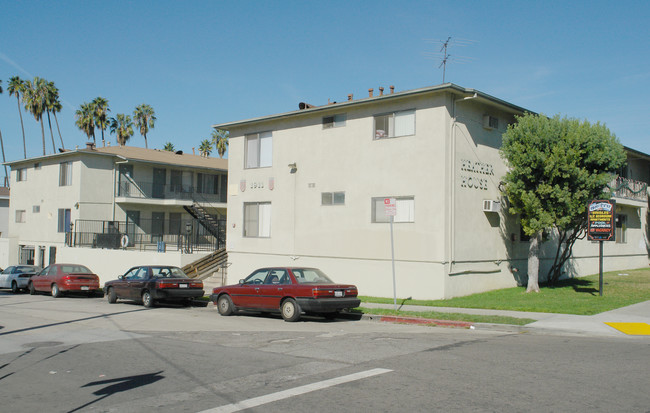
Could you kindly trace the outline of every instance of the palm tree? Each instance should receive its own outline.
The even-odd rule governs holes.
[[[36,77],[31,81],[27,80],[25,83],[25,88],[23,92],[23,101],[25,105],[25,109],[32,114],[37,122],[40,122],[42,133],[43,155],[46,156],[45,137],[42,115],[45,110],[45,106],[47,93],[47,83],[43,78]]]
[[[57,119],[56,113],[61,112],[62,108],[62,107],[61,103],[57,100],[54,104],[52,108],[52,112],[54,116],[57,128],[58,134],[60,138],[61,144],[63,149],[66,149],[65,148],[59,126],[58,121],[58,117]]]
[[[1,130],[0,133],[0,146],[2,149],[2,153],[3,163],[6,162],[4,150],[4,147]],[[3,186],[8,186],[9,181],[8,176],[7,166],[5,165],[4,164],[5,176],[5,185]],[[4,93],[3,92],[2,85],[1,86],[2,81],[0,79],[0,94]]]
[[[76,120],[75,122],[76,126],[84,132],[87,136],[90,141],[91,136],[94,142],[96,142],[94,132],[95,123],[94,118],[94,108],[92,103],[86,103],[85,101],[75,113]]]
[[[220,158],[223,158],[228,146],[229,135],[228,131],[218,129],[214,129],[211,135],[214,142]]]
[[[164,146],[163,150],[167,151],[174,152],[176,151],[174,146],[171,142],[167,142]]]
[[[209,139],[204,139],[201,143],[199,147],[199,150],[202,156],[207,157],[209,156],[212,150],[212,141]]]
[[[133,114],[134,118],[135,125],[139,128],[140,134],[144,137],[145,141],[145,148],[148,148],[147,143],[147,138],[146,134],[150,131],[149,130],[154,128],[154,124],[156,120],[155,114],[153,109],[150,105],[144,104],[137,106]]]
[[[133,123],[130,116],[122,114],[117,114],[115,118],[110,118],[109,123],[110,133],[116,134],[117,139],[119,146],[124,146],[133,134]]]
[[[53,131],[51,123],[50,112],[54,112],[56,106],[60,107],[58,87],[57,89],[53,82],[46,82],[46,88],[45,109],[48,119],[48,123],[51,135],[51,139],[53,147],[53,153],[56,153],[56,149],[53,135]]]
[[[8,87],[9,97],[15,95],[17,99],[17,103],[20,117],[23,139],[24,153],[24,157],[26,160],[26,142],[22,112],[20,105],[20,94],[23,93],[25,85],[24,84],[25,82],[17,76],[10,78]]]
[[[108,100],[102,97],[96,97],[92,102],[94,109],[94,118],[95,126],[99,127],[101,131],[102,135],[102,146],[105,146],[104,132],[108,125],[108,121],[107,114],[110,110],[108,104]]]

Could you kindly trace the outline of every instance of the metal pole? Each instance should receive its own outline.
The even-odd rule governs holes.
[[[393,227],[393,222],[394,218],[391,214],[390,219],[390,223],[391,245],[391,252],[393,285],[394,305],[394,310],[397,310],[396,291],[396,286],[395,267],[394,250]]]
[[[603,295],[603,240],[599,241],[599,296]]]

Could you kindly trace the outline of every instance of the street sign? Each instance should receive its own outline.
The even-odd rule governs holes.
[[[615,201],[611,200],[593,200],[588,207],[588,228],[587,235],[589,240],[594,241],[615,241]]]
[[[384,205],[385,215],[388,216],[395,216],[397,215],[396,206],[396,199],[394,198],[384,198]]]

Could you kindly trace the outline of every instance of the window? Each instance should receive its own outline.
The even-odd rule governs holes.
[[[71,214],[71,209],[58,209],[58,227],[57,232],[62,233],[66,232],[70,232]]]
[[[271,211],[271,205],[270,201],[265,203],[244,203],[244,237],[270,237]]]
[[[345,192],[323,192],[321,195],[322,201],[321,205],[345,205]]]
[[[626,237],[627,227],[627,215],[617,215],[615,222],[615,243],[626,243],[627,241]]]
[[[272,132],[264,132],[259,134],[247,135],[246,137],[245,160],[246,164],[246,168],[255,168],[268,167],[272,166]]]
[[[409,196],[407,197],[394,197],[396,200],[396,215],[394,218],[393,222],[397,223],[414,222],[414,196]],[[372,222],[377,223],[386,222],[390,222],[390,217],[385,214],[384,199],[390,197],[378,197],[372,198]]]
[[[393,137],[406,136],[415,134],[415,110],[409,110],[398,112],[375,116],[374,139],[392,138]]]
[[[27,180],[27,172],[26,168],[21,168],[16,170],[16,181],[18,182]]]
[[[169,233],[172,234],[180,234],[181,232],[181,213],[174,212],[170,212],[169,215]]]
[[[72,183],[72,162],[64,162],[60,164],[59,185],[60,186],[70,186]]]
[[[33,213],[40,213],[40,205],[34,205],[33,208]]]
[[[25,219],[26,211],[24,210],[16,210],[15,213],[15,222],[18,223],[22,223],[26,222]]]
[[[323,117],[323,120],[322,118],[323,129],[326,129],[345,126],[347,117],[346,114],[338,114],[333,116]]]

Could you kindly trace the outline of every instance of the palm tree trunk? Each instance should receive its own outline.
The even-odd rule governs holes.
[[[40,121],[42,132],[42,140],[43,152],[43,156],[47,155],[46,154],[45,136],[44,133],[44,125],[43,120],[41,115]]]
[[[49,127],[51,135],[51,139],[53,147],[53,153],[56,154],[56,149],[53,135],[53,131],[51,123],[50,113],[48,109],[47,114]]]
[[[24,154],[24,159],[26,159],[26,141],[25,137],[24,126],[23,122],[22,113],[20,105],[20,100],[17,93],[17,101],[20,118],[22,131],[23,138]]]
[[[144,136],[145,142],[145,148],[149,149],[148,148],[147,141],[146,133],[142,136]]]
[[[62,138],[61,133],[59,128],[58,119],[56,115],[56,112],[53,112],[54,117],[60,139],[62,145],[62,149],[66,149],[65,148]]]
[[[101,128],[102,136],[102,146],[105,147],[104,129],[104,125],[103,124],[99,127]]]
[[[2,150],[2,157],[3,163],[6,162],[2,134],[0,130],[0,146]],[[9,179],[6,165],[4,165],[5,175],[5,180],[4,185],[5,187],[9,187]]]

